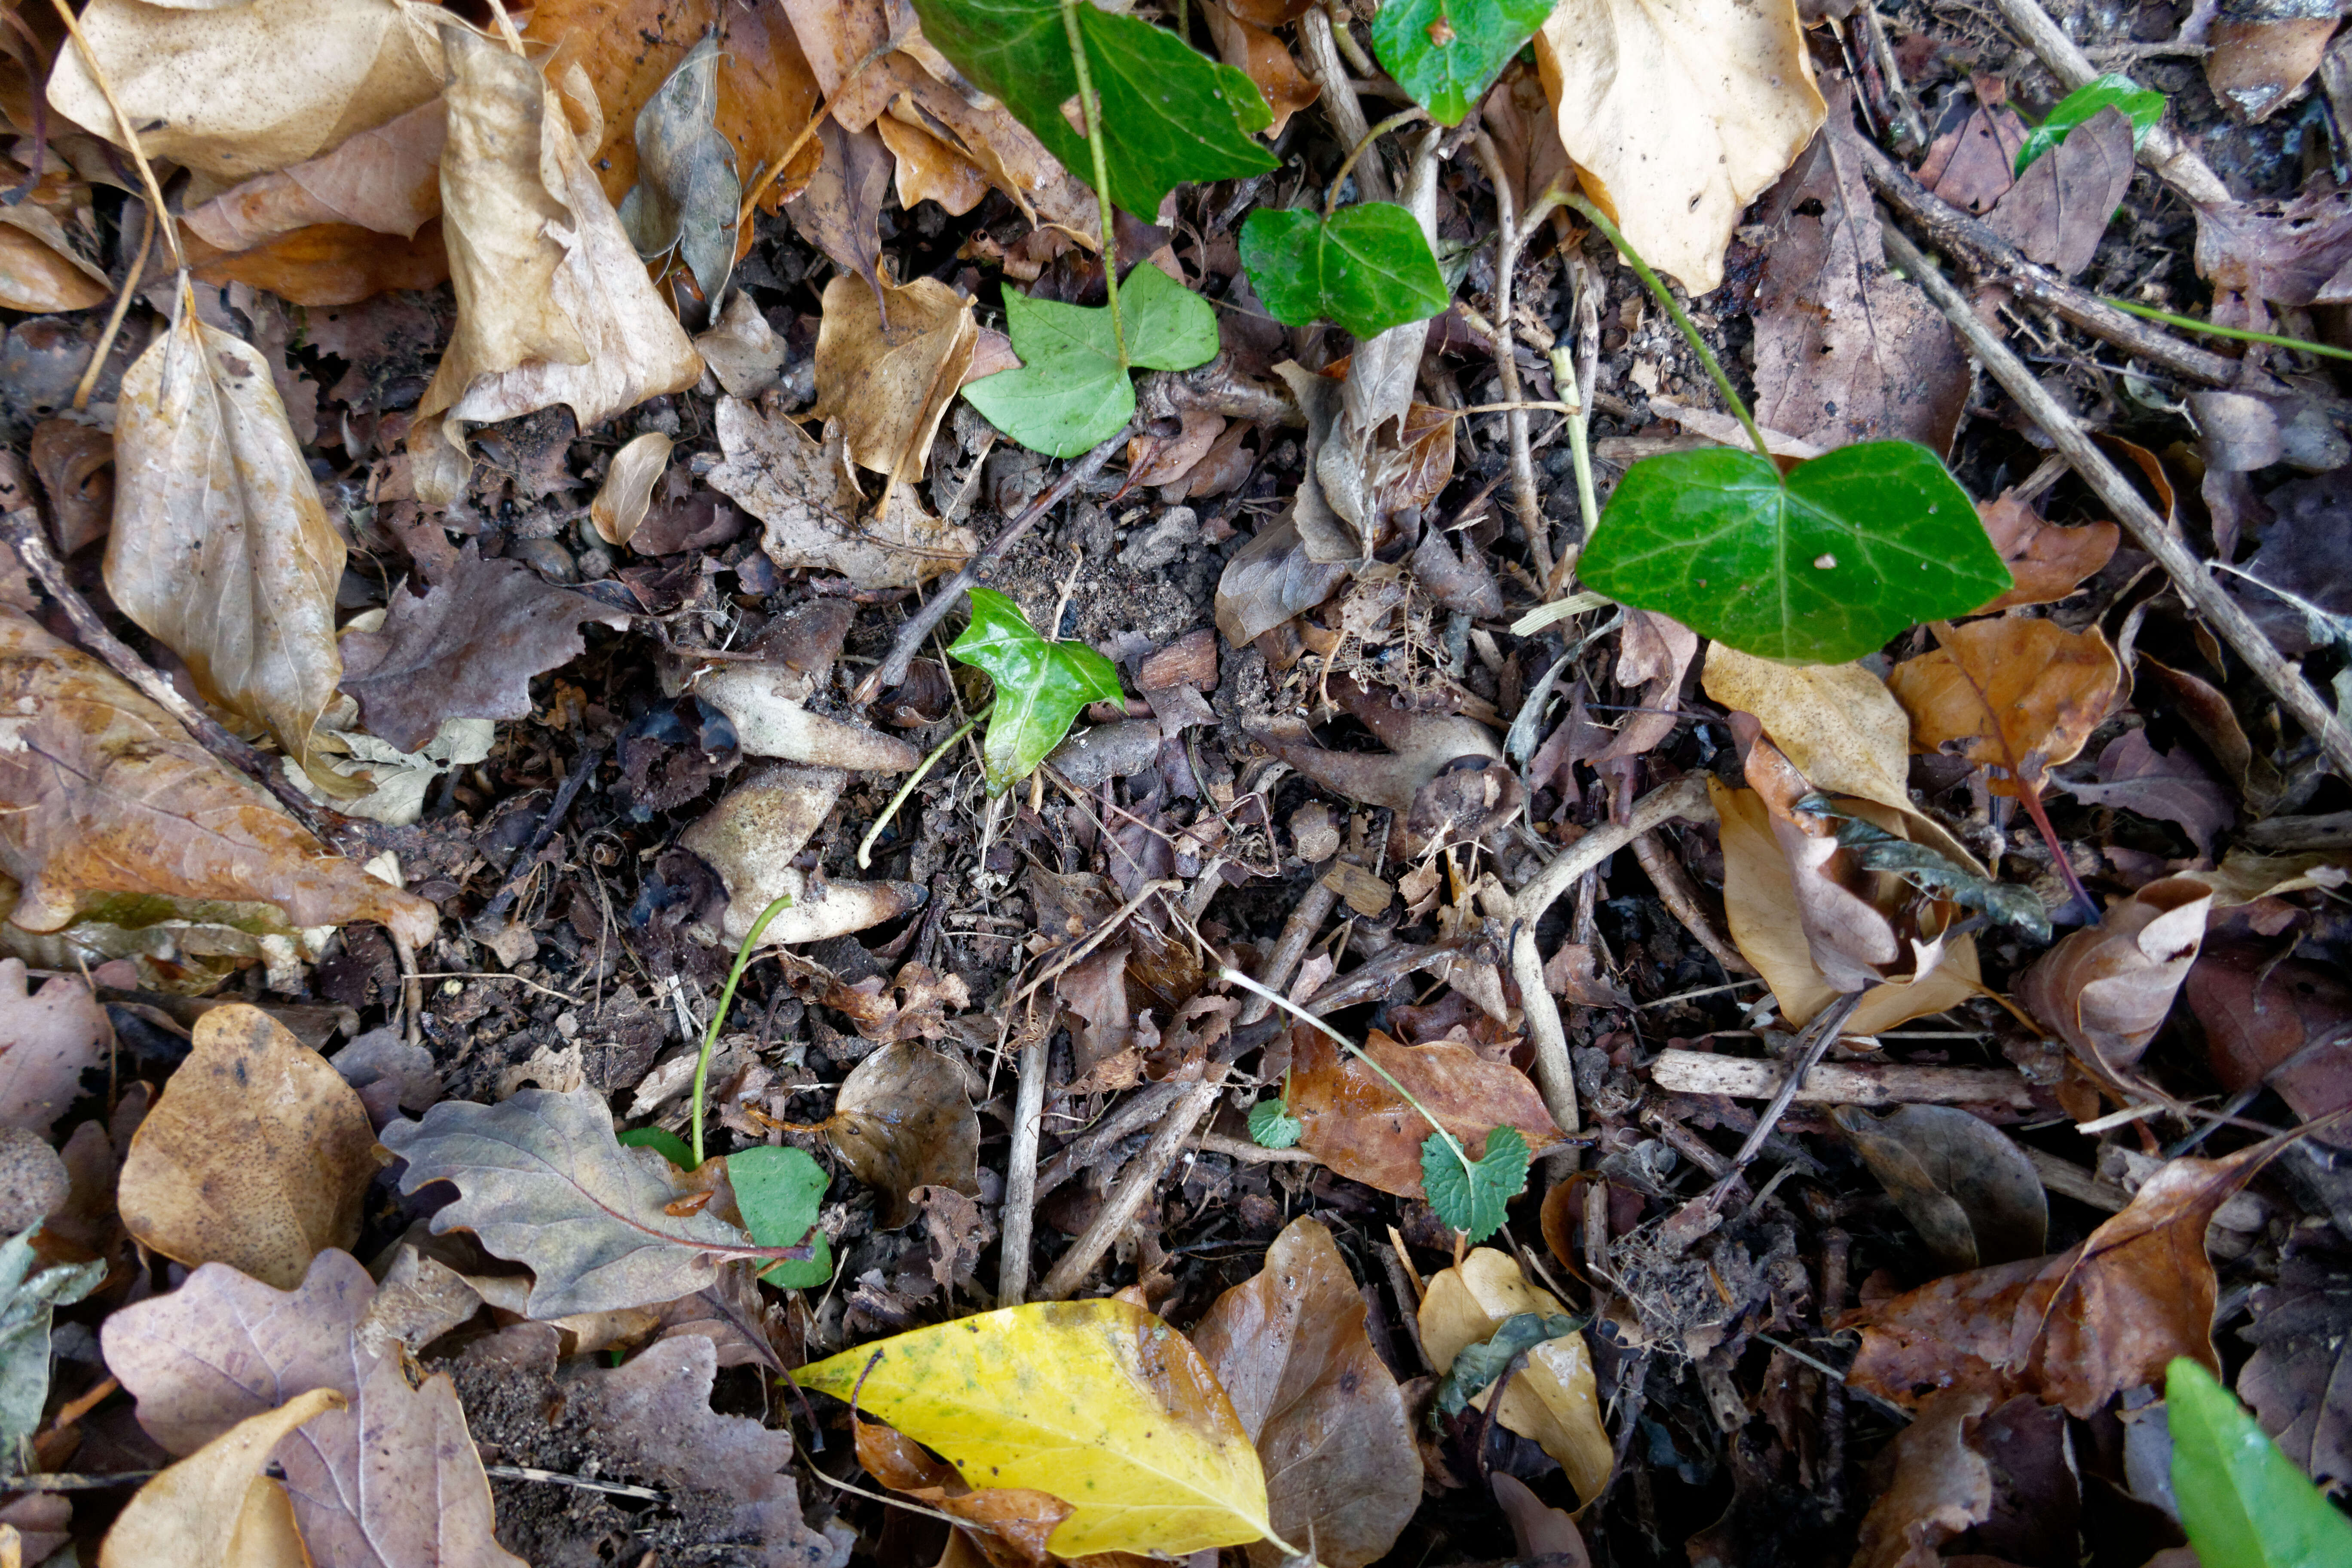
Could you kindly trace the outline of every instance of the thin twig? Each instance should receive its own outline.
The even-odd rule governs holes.
[[[78,414],[86,410],[131,301],[136,295],[152,247],[158,226],[154,211],[142,201],[142,205],[146,208],[141,241],[106,323],[93,349],[89,364],[77,385],[71,405]]]
[[[1308,947],[1337,903],[1338,894],[1318,878],[1304,893],[1285,923],[1261,982],[1276,992],[1285,989]],[[1253,994],[1238,1016],[1237,1025],[1247,1026],[1264,1019],[1274,1005]]]
[[[1307,73],[1322,88],[1320,101],[1341,145],[1352,148],[1366,141],[1370,128],[1341,59],[1329,18],[1318,8],[1307,11],[1298,23],[1298,37],[1305,49]],[[1384,201],[1394,199],[1394,190],[1385,165],[1377,155],[1365,160],[1358,174],[1358,185],[1367,200]]]
[[[1522,237],[1512,186],[1492,139],[1483,129],[1473,137],[1473,147],[1494,189],[1496,210],[1496,275],[1494,289],[1495,325],[1497,336],[1496,360],[1504,402],[1517,405],[1523,397],[1517,366],[1512,291]],[[1516,407],[1506,416],[1513,501],[1528,546],[1537,582],[1550,582],[1553,562],[1548,526],[1535,485],[1527,416]]]
[[[1213,1110],[1222,1089],[1229,1063],[1219,1059],[1209,1064],[1202,1081],[1187,1087],[1145,1148],[1130,1163],[1092,1221],[1039,1285],[1035,1298],[1045,1300],[1067,1300],[1118,1237],[1126,1233],[1147,1199],[1154,1194],[1167,1170],[1182,1148],[1192,1142],[1199,1123]]]
[[[1654,830],[1636,836],[1632,846],[1642,868],[1648,875],[1667,910],[1730,975],[1754,975],[1757,972],[1734,945],[1715,930],[1713,923],[1686,872]]]
[[[1540,921],[1552,903],[1585,872],[1599,866],[1638,836],[1677,817],[1700,822],[1713,820],[1713,811],[1703,775],[1693,774],[1652,791],[1635,802],[1625,824],[1601,824],[1553,858],[1514,896],[1513,917],[1532,926]]]
[[[1031,1018],[1019,1053],[1016,1097],[1004,1197],[1000,1217],[1001,1252],[997,1306],[1018,1306],[1026,1300],[1038,1174],[1038,1152],[1045,1097],[1048,1047],[1052,1034],[1049,1018]]]

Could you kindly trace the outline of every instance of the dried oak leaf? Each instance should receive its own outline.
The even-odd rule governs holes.
[[[1270,1521],[1284,1540],[1313,1539],[1318,1559],[1332,1568],[1360,1568],[1387,1554],[1419,1504],[1421,1468],[1402,1394],[1366,1332],[1367,1309],[1345,1259],[1320,1221],[1304,1217],[1289,1224],[1268,1248],[1261,1273],[1223,1293],[1191,1338],[1225,1391],[1265,1465]],[[1256,1568],[1276,1568],[1286,1554],[1265,1542],[1249,1549]]]
[[[99,1568],[142,1568],[165,1562],[189,1568],[297,1568],[312,1561],[297,1529],[284,1485],[262,1473],[272,1453],[288,1434],[343,1403],[331,1390],[316,1389],[237,1424],[202,1449],[154,1477],[131,1498],[101,1542]]]
[[[1983,607],[1985,614],[2021,605],[2054,603],[2071,595],[2081,584],[2105,566],[2120,542],[2120,528],[2103,520],[2076,527],[2056,527],[2043,521],[2031,505],[2006,489],[1999,498],[1979,504],[1981,520],[2013,578],[2013,587]]]
[[[1853,1385],[1910,1408],[1934,1391],[1979,1381],[2007,1395],[2029,1393],[2085,1419],[2124,1389],[2162,1383],[2169,1361],[2180,1355],[2219,1371],[2210,1336],[2217,1283],[2203,1241],[2211,1216],[2277,1149],[2273,1140],[2218,1161],[2176,1159],[2153,1175],[2126,1207],[2068,1252],[1947,1277],[1911,1292],[1846,1312],[1834,1326],[1862,1331],[1862,1348],[1848,1375]]]
[[[406,1163],[401,1190],[411,1193],[436,1180],[456,1185],[459,1197],[432,1218],[435,1234],[469,1230],[491,1254],[527,1265],[535,1274],[527,1310],[538,1320],[663,1304],[709,1287],[729,1258],[773,1256],[736,1228],[706,1211],[674,1215],[666,1210],[681,1196],[666,1159],[656,1151],[622,1147],[601,1094],[586,1087],[560,1094],[534,1087],[494,1106],[444,1100],[417,1121],[394,1121],[382,1133],[384,1145]]]
[[[1885,683],[1911,718],[1912,750],[1920,753],[1954,750],[1990,772],[1989,788],[1996,795],[2018,795],[2030,787],[2037,790],[2048,767],[2073,759],[2116,702],[2123,673],[2113,651],[2095,626],[2076,634],[2042,618],[2002,617],[1943,626],[1937,633],[1943,647],[1895,666]]]
[[[1340,1174],[1400,1196],[1422,1197],[1422,1145],[1431,1133],[1429,1122],[1382,1080],[1320,1032],[1302,1027],[1295,1030],[1291,1112],[1305,1124],[1298,1144]],[[1562,1137],[1528,1078],[1507,1063],[1488,1059],[1470,1046],[1448,1042],[1409,1047],[1375,1029],[1363,1049],[1402,1085],[1476,1158],[1488,1131],[1506,1125],[1517,1129],[1538,1154]]]
[[[877,1189],[884,1199],[881,1228],[894,1229],[909,1223],[914,1214],[907,1196],[916,1187],[939,1186],[976,1197],[979,1121],[970,1103],[962,1069],[954,1060],[929,1046],[903,1040],[884,1047],[857,1064],[841,1084],[834,1114],[824,1125],[829,1142],[861,1181]]]
[[[815,400],[810,417],[842,421],[847,453],[857,465],[902,483],[921,479],[939,422],[967,377],[980,332],[969,300],[935,279],[920,278],[902,287],[877,283],[872,290],[862,290],[848,277],[838,275],[826,286],[814,355]]]
[[[2197,956],[2214,893],[2203,881],[2171,877],[2150,884],[2109,907],[2098,926],[2071,932],[2016,981],[2016,995],[2034,1016],[2108,1076],[2135,1065],[2168,1016],[2174,998]]]
[[[26,964],[14,957],[0,960],[0,1126],[18,1128],[47,1137],[54,1124],[81,1093],[81,1074],[88,1068],[104,1065],[111,1029],[88,983],[64,975],[50,977],[36,994],[29,989]]]
[[[514,719],[530,716],[530,679],[565,664],[583,651],[584,624],[625,627],[628,616],[583,595],[552,586],[518,562],[480,558],[469,546],[448,576],[419,595],[412,589],[394,595],[381,630],[346,637],[343,689],[359,700],[367,730],[404,752],[416,752],[431,742],[445,720],[454,718]]]
[[[131,1141],[121,1172],[118,1199],[124,1225],[142,1244],[184,1263],[226,1262],[263,1281],[291,1289],[320,1251],[357,1243],[362,1202],[377,1168],[374,1135],[356,1090],[320,1056],[257,1008],[236,1003],[209,1010],[194,1025],[190,1051]]]
[[[193,1454],[252,1416],[313,1392],[330,1394],[341,1405],[281,1436],[269,1453],[282,1468],[295,1521],[314,1561],[343,1568],[394,1568],[428,1562],[447,1568],[521,1568],[495,1541],[489,1488],[449,1375],[436,1373],[412,1385],[401,1364],[404,1350],[381,1342],[371,1351],[366,1331],[380,1306],[376,1284],[352,1256],[322,1251],[296,1288],[278,1290],[218,1262],[202,1266],[174,1292],[134,1304],[110,1316],[100,1331],[107,1365],[136,1398],[139,1424],[174,1457]]]
[[[434,905],[369,876],[355,863],[331,853],[248,780],[225,768],[156,706],[95,660],[56,639],[15,610],[0,608],[0,701],[9,714],[0,760],[0,873],[17,886],[9,921],[30,932],[59,931],[87,910],[102,911],[121,895],[275,904],[296,927],[380,921],[418,946],[429,942],[439,920]]]

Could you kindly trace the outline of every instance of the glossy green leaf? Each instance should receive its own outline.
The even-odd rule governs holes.
[[[1178,184],[1235,178],[1275,169],[1278,160],[1252,135],[1272,124],[1271,111],[1245,73],[1205,58],[1172,32],[1082,3],[1075,10],[1087,50],[1091,81],[1101,103],[1109,195],[1116,205],[1147,220],[1156,218],[1163,197]],[[1002,100],[1073,175],[1093,185],[1093,164],[1085,136],[1062,111],[1078,94],[1078,81],[1060,6],[1053,0],[914,0],[925,37],[973,83]]]
[[[1340,210],[1327,220],[1312,210],[1255,210],[1243,226],[1238,252],[1251,285],[1269,313],[1286,325],[1302,326],[1319,319],[1333,321],[1361,341],[1397,325],[1437,316],[1448,307],[1449,290],[1427,239],[1408,210],[1393,203],[1367,203]]]
[[[2074,128],[2090,120],[2105,108],[2116,107],[2132,121],[2136,150],[2161,120],[2167,100],[2162,93],[2141,88],[2128,76],[2109,73],[2082,86],[2055,105],[2042,124],[2031,130],[2015,160],[2015,173],[2021,174],[2029,164],[2061,143]]]
[[[1085,644],[1041,638],[1008,596],[977,586],[971,590],[971,626],[947,648],[950,656],[990,675],[996,693],[982,749],[983,773],[988,792],[994,796],[1031,773],[1065,736],[1079,711],[1089,702],[1123,700],[1117,668]]]
[[[2181,1524],[2204,1568],[2336,1568],[2352,1562],[2352,1523],[2328,1501],[2205,1368],[2185,1357],[2171,1362],[2167,1381],[2167,1409],[2172,1444],[2172,1486]]]
[[[1297,1145],[1305,1130],[1303,1121],[1289,1114],[1286,1102],[1281,1098],[1272,1098],[1252,1105],[1246,1123],[1253,1141],[1260,1146],[1270,1149],[1284,1149]]]
[[[1370,26],[1375,54],[1397,82],[1435,119],[1447,125],[1459,124],[1471,106],[1551,13],[1553,0],[1390,0],[1381,6]]]
[[[1006,293],[1008,331],[1022,366],[972,382],[963,391],[968,400],[1002,432],[1024,447],[1056,457],[1075,457],[1117,433],[1136,411],[1135,394],[1128,372],[1121,367],[1109,309],[1034,300]],[[1131,368],[1188,370],[1213,359],[1218,348],[1217,325],[1213,309],[1150,263],[1136,268],[1122,287],[1120,298]]]
[[[655,1126],[623,1131],[617,1134],[618,1142],[625,1147],[651,1148],[659,1152],[679,1170],[689,1171],[696,1169],[698,1163],[684,1139],[667,1129]]]
[[[795,1247],[806,1241],[814,1246],[814,1256],[807,1260],[777,1262],[762,1272],[761,1279],[786,1289],[821,1287],[832,1279],[834,1265],[827,1236],[817,1226],[820,1203],[830,1181],[825,1170],[808,1153],[797,1148],[756,1146],[728,1156],[727,1173],[747,1228],[761,1246]]]
[[[1442,1134],[1433,1132],[1423,1146],[1424,1195],[1440,1220],[1475,1244],[1493,1235],[1503,1224],[1508,1201],[1525,1191],[1531,1156],[1525,1137],[1515,1128],[1505,1126],[1489,1132],[1482,1158],[1466,1162]]]
[[[1623,604],[1669,616],[1703,635],[1752,655],[1791,662],[1842,663],[1862,657],[1917,623],[1967,613],[2009,589],[2011,580],[1964,491],[1928,448],[1885,440],[1845,447],[1801,464],[1784,480],[1773,463],[1747,449],[1717,447],[1653,457],[1633,465],[1609,500],[1578,570],[1587,585]]]

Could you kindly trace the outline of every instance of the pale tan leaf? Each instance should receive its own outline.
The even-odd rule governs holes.
[[[609,544],[625,547],[646,514],[653,488],[665,472],[674,443],[668,436],[650,430],[635,437],[614,455],[603,484],[589,506],[590,518],[598,534]]]
[[[879,296],[839,274],[826,285],[814,357],[816,400],[811,416],[843,422],[849,456],[861,467],[907,482],[923,478],[933,434],[966,375],[979,337],[971,302],[937,279],[922,278],[902,287],[883,285]]]
[[[167,1468],[141,1489],[120,1515],[100,1547],[100,1568],[151,1568],[162,1563],[183,1568],[287,1568],[308,1561],[297,1537],[289,1557],[284,1541],[293,1523],[282,1487],[261,1473],[273,1449],[289,1432],[346,1402],[330,1389],[313,1389],[268,1412],[247,1418],[191,1457]],[[248,1501],[256,1489],[277,1492],[277,1500]]]
[[[381,126],[360,132],[324,155],[249,179],[182,215],[184,228],[226,253],[245,252],[311,224],[340,224],[411,238],[442,210],[438,167],[446,138],[446,109],[437,97]]]
[[[0,959],[0,1126],[23,1129],[47,1138],[54,1123],[81,1094],[80,1077],[85,1069],[104,1065],[111,1030],[88,983],[75,976],[51,976],[35,994],[28,985],[28,969],[19,958]]]
[[[1580,1499],[1590,1502],[1607,1482],[1614,1453],[1601,1418],[1596,1376],[1582,1332],[1572,1331],[1531,1348],[1520,1371],[1508,1382],[1495,1417],[1504,1427],[1537,1441],[1567,1472]],[[1430,1364],[1445,1373],[1464,1350],[1491,1339],[1508,1318],[1524,1313],[1567,1316],[1559,1299],[1529,1282],[1517,1262],[1501,1250],[1475,1247],[1461,1262],[1432,1278],[1419,1310],[1419,1326]],[[1485,1410],[1494,1394],[1491,1387],[1471,1402]]]
[[[2039,960],[2017,983],[2017,996],[2038,1019],[2109,1075],[2134,1065],[2161,1027],[2201,943],[2214,892],[2205,880],[2185,877],[2163,879],[2109,907],[2097,927],[2074,931]]]
[[[695,347],[727,394],[737,398],[754,398],[776,384],[789,352],[748,294],[739,289],[730,294],[717,323],[694,340]]]

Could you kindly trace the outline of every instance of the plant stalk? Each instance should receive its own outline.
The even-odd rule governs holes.
[[[992,703],[969,718],[925,757],[882,810],[860,844],[857,854],[857,864],[862,870],[869,868],[871,848],[880,834],[902,805],[938,762],[977,725],[986,720],[992,711]]]
[[[1426,111],[1418,105],[1412,105],[1372,125],[1349,151],[1328,183],[1323,211],[1324,219],[1328,222],[1335,211],[1340,188],[1361,159],[1381,136],[1426,117]]]
[[[1119,300],[1119,286],[1113,205],[1108,185],[1108,153],[1101,125],[1101,105],[1091,80],[1091,71],[1078,16],[1078,6],[1087,0],[1061,0],[1061,13],[1076,79],[1097,200],[1108,303],[1110,312],[1120,372],[1128,372],[1129,364]]]
[[[2100,302],[2135,316],[2160,322],[2194,333],[2280,347],[2341,359],[2352,359],[2352,351],[2301,339],[2242,329],[2224,327],[2171,312],[2106,296],[2098,296]]]
[[[742,940],[720,996],[709,1023],[697,1062],[693,1084],[691,1115],[691,1151],[697,1169],[704,1160],[704,1120],[708,1074],[719,1034],[754,947],[772,919],[793,904],[789,894],[782,895],[766,906]]]

